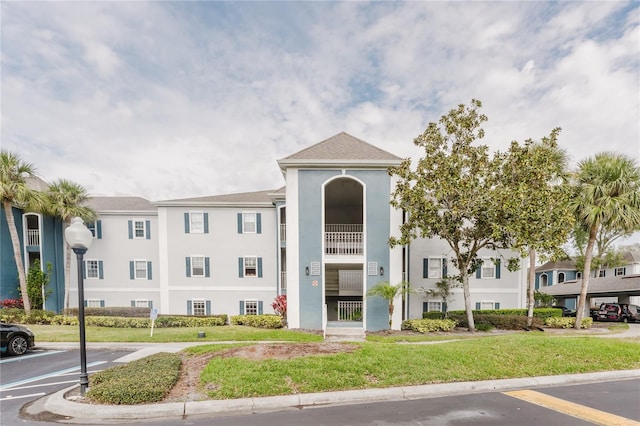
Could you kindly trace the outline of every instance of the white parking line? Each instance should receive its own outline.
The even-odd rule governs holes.
[[[13,387],[10,389],[0,389],[0,392],[5,392],[19,390],[29,389],[33,388],[37,388],[45,386],[51,386],[55,385],[72,383],[76,383],[78,382],[77,378],[76,380],[72,380],[55,382],[49,382],[41,384],[24,386],[18,387]]]
[[[65,351],[48,351],[46,352],[36,353],[9,358],[7,358],[0,360],[0,364],[4,364],[12,362],[24,360],[54,354],[63,352]]]
[[[10,396],[2,398],[0,398],[0,401],[11,400],[21,399],[25,398],[36,397],[45,395],[44,391],[40,393],[38,393],[26,395],[22,395],[14,397]]]
[[[16,387],[25,384],[48,378],[53,377],[67,373],[73,371],[79,370],[79,366],[70,368],[38,376],[22,380],[16,382],[3,385],[0,386],[0,391]],[[108,361],[98,361],[88,364],[87,363],[87,367],[91,367],[102,364],[106,363]]]

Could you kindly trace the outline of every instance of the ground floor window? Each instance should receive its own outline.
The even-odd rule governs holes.
[[[205,301],[203,300],[193,300],[193,315],[198,316],[203,316],[206,314],[206,310]]]
[[[245,303],[245,314],[248,315],[258,315],[258,302],[255,300],[246,300]]]
[[[500,304],[499,302],[487,301],[483,301],[481,302],[477,302],[476,305],[476,310],[487,310],[500,309]]]
[[[148,300],[133,300],[131,305],[135,307],[142,308],[152,308],[152,301]]]
[[[104,301],[105,300],[95,299],[87,299],[85,302],[85,306],[88,307],[103,307],[105,306]]]

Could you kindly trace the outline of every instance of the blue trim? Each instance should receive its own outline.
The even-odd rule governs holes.
[[[184,219],[185,233],[190,233],[190,217],[188,212],[185,212],[184,215]]]
[[[242,218],[242,213],[237,213],[237,232],[238,234],[242,234],[243,232],[243,226],[242,222],[243,216]]]
[[[151,237],[150,236],[150,220],[146,220],[145,223],[146,238],[148,241]]]
[[[210,277],[210,259],[209,257],[205,257],[204,260],[205,266],[204,264],[205,270],[205,277]]]
[[[150,280],[152,279],[152,263],[153,262],[149,261],[147,263],[147,279]]]
[[[186,277],[191,277],[191,259],[190,257],[186,257]]]
[[[132,220],[128,220],[128,237],[129,239],[133,239],[133,227]]]
[[[209,233],[209,232],[208,213],[204,212],[206,213],[203,213],[204,231],[205,234]]]
[[[134,261],[130,261],[129,264],[130,274],[130,278],[132,281],[135,277],[135,274]]]
[[[256,232],[259,234],[261,234],[261,229],[262,231],[261,224],[261,213],[256,213]]]

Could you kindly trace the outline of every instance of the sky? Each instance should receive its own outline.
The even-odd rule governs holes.
[[[91,195],[139,196],[154,201],[274,189],[285,183],[276,161],[343,131],[401,157],[420,158],[422,154],[412,140],[456,105],[480,99],[487,119],[483,143],[495,150],[506,150],[512,140],[539,139],[561,126],[559,143],[571,158],[571,165],[605,150],[623,153],[640,161],[640,2],[584,2],[214,2],[210,1],[14,2],[1,1],[0,147],[15,153],[36,168],[37,174],[49,182],[64,178],[84,186]]]

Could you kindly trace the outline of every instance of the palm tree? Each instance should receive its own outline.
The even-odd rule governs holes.
[[[29,315],[31,308],[28,293],[26,275],[21,252],[21,246],[12,209],[14,206],[22,208],[33,207],[38,205],[41,198],[39,193],[28,186],[28,178],[35,177],[35,170],[32,165],[23,161],[18,155],[2,149],[0,152],[0,194],[6,218],[13,247],[14,257],[18,272],[19,284],[24,306],[25,314]]]
[[[610,230],[633,231],[640,230],[640,169],[636,164],[634,160],[622,154],[608,152],[604,152],[580,163],[576,178],[576,193],[572,203],[572,207],[578,224],[588,233],[588,238],[586,248],[584,252],[584,267],[582,275],[582,285],[577,310],[575,328],[579,329],[584,315],[594,247],[599,233],[601,229]]]
[[[80,217],[86,221],[95,220],[96,214],[94,210],[84,205],[89,196],[85,188],[80,185],[64,179],[60,179],[49,186],[47,193],[47,201],[46,209],[48,214],[59,217],[64,221],[64,230],[69,226],[73,217]],[[65,285],[64,308],[68,310],[69,306],[70,281],[71,248],[65,243]]]
[[[386,281],[377,284],[369,289],[367,293],[368,296],[373,296],[382,298],[388,301],[389,305],[388,309],[389,313],[389,326],[391,329],[392,323],[392,317],[394,310],[394,299],[402,292],[408,287],[408,283],[404,282],[396,285],[395,286]]]

